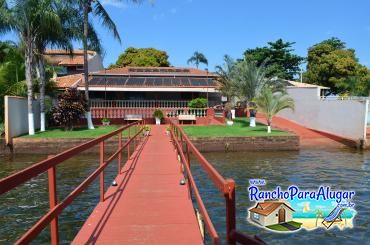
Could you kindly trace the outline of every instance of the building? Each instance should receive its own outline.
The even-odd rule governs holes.
[[[254,208],[249,209],[250,217],[251,220],[263,226],[267,226],[282,223],[288,222],[293,220],[293,213],[294,211],[287,202],[279,201],[267,201],[262,202],[258,202]]]
[[[188,102],[195,98],[208,98],[208,108],[221,104],[221,95],[217,89],[216,80],[218,76],[214,73],[203,70],[191,68],[165,67],[123,67],[89,73],[89,92],[93,117],[98,118],[104,117],[113,118],[122,118],[128,114],[139,114],[149,118],[154,110],[158,108],[162,110],[166,117],[174,117],[180,114],[196,114],[197,117],[207,117],[207,108],[195,110],[188,108]],[[71,75],[57,78],[57,85],[61,90],[70,87],[77,87],[80,91],[85,91],[85,82],[82,74]]]
[[[62,76],[81,73],[84,71],[84,63],[83,50],[73,50],[71,54],[69,51],[63,50],[49,50],[51,49],[45,51],[44,56],[47,63],[53,66],[58,67],[57,72],[57,76]],[[88,62],[89,72],[95,72],[103,69],[103,66],[101,56],[97,52],[93,51],[88,51]]]

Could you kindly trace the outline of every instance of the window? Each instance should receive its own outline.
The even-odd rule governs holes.
[[[253,219],[258,220],[259,220],[260,217],[259,214],[255,213],[253,213]]]

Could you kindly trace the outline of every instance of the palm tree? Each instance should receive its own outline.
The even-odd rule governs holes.
[[[237,62],[232,71],[231,75],[233,79],[233,88],[236,93],[240,99],[244,99],[246,102],[250,102],[256,97],[260,95],[264,87],[270,86],[277,89],[282,87],[281,81],[271,78],[266,77],[266,72],[265,61],[258,67],[255,62],[244,60],[241,61]]]
[[[273,92],[272,88],[268,86],[267,86],[262,89],[262,90],[259,96],[254,99],[254,101],[259,111],[263,112],[265,115],[267,121],[268,129],[268,133],[271,133],[271,129],[272,119],[277,113],[284,109],[290,109],[294,110],[294,101],[292,98],[288,97],[286,92],[285,91],[281,91]]]
[[[188,64],[192,63],[196,65],[197,69],[198,68],[200,63],[202,63],[208,66],[208,61],[205,56],[205,55],[197,51],[195,51],[193,55],[193,56],[190,57],[187,61]]]
[[[121,42],[120,36],[115,24],[107,12],[102,4],[100,0],[79,0],[79,3],[83,12],[83,39],[82,37],[84,56],[84,69],[85,91],[85,95],[87,102],[89,104],[89,78],[88,71],[89,73],[88,64],[88,49],[89,45],[88,40],[89,31],[93,28],[89,21],[89,13],[101,20],[101,22],[105,28],[113,33],[114,38]],[[87,115],[88,127],[90,129],[94,129],[90,110],[90,106],[88,105],[87,111]],[[131,0],[134,2],[138,2],[141,0]]]
[[[226,97],[228,102],[232,100],[231,99],[235,94],[235,92],[233,88],[233,79],[231,75],[232,70],[235,64],[234,60],[229,56],[225,54],[224,59],[224,64],[221,66],[216,66],[216,73],[218,74],[218,78],[216,82],[217,84],[217,89]]]
[[[321,218],[323,218],[323,212],[319,209],[317,209],[315,213],[316,217],[316,228],[318,224],[318,219]]]
[[[11,8],[9,8],[5,0],[0,0],[1,11],[0,12],[0,32],[3,33],[7,31],[13,30],[18,34],[22,47],[24,47],[25,61],[25,74],[27,86],[28,110],[28,122],[29,134],[33,135],[35,131],[34,126],[33,104],[32,67],[32,63],[34,60],[34,56],[33,52],[35,47],[34,43],[36,38],[43,33],[54,28],[59,28],[54,24],[59,23],[59,18],[53,9],[52,0],[21,0],[15,1]]]

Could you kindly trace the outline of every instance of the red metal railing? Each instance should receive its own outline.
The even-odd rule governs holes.
[[[227,244],[232,245],[236,244],[237,242],[243,244],[254,244],[258,245],[265,244],[259,237],[246,235],[236,230],[235,194],[235,182],[231,179],[224,179],[203,156],[191,142],[180,127],[171,120],[171,136],[180,158],[186,172],[188,187],[191,195],[193,193],[208,231],[214,244],[221,244],[220,238],[208,214],[192,175],[190,167],[190,153],[194,156],[200,164],[214,184],[223,195],[225,199],[226,211],[226,236]],[[187,156],[185,158],[184,148]]]
[[[48,173],[49,201],[50,208],[48,212],[19,239],[15,244],[28,244],[50,223],[51,243],[55,245],[59,243],[58,228],[58,217],[63,210],[100,175],[100,201],[104,202],[104,170],[114,159],[118,158],[118,174],[121,170],[121,164],[122,152],[127,146],[128,154],[128,159],[130,156],[130,145],[132,141],[135,149],[135,147],[141,139],[141,133],[143,129],[140,126],[142,122],[134,122],[118,129],[110,133],[77,146],[54,156],[51,156],[47,159],[33,165],[19,172],[0,180],[0,195],[11,190],[16,187],[47,171]],[[56,189],[56,166],[66,160],[98,144],[100,144],[100,163],[99,167],[68,195],[65,199],[58,203]],[[108,159],[104,160],[104,141],[116,135],[118,135],[118,148]],[[122,132],[127,129],[128,131],[128,138],[124,145],[122,143]],[[134,127],[134,133],[132,138],[130,134],[130,128]]]

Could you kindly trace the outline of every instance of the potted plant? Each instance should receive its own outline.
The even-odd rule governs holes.
[[[257,111],[256,108],[256,104],[253,102],[249,102],[248,105],[249,111],[250,123],[250,127],[256,127],[256,115]]]
[[[102,121],[101,120],[103,126],[106,126],[110,125],[110,120],[107,118],[103,118]]]
[[[233,126],[232,115],[232,108],[233,108],[231,103],[229,102],[225,104],[226,120],[227,125],[231,126],[232,124]]]
[[[161,110],[157,109],[156,109],[153,114],[154,119],[155,117],[156,125],[160,125],[161,121],[161,120],[164,116],[163,112]]]
[[[145,136],[149,136],[150,131],[151,127],[148,125],[144,125],[143,128],[143,135]]]

